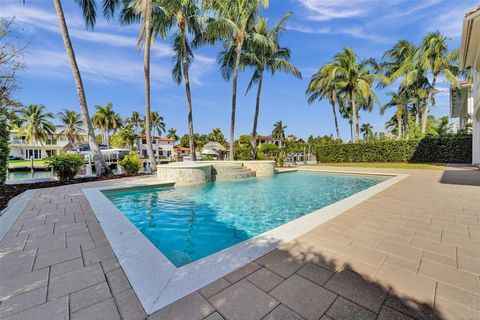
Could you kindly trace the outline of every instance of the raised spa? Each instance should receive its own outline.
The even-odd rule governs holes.
[[[120,191],[106,194],[108,198],[177,268],[244,241],[359,192],[388,179],[384,176],[370,176],[305,172],[281,173],[269,178],[254,178],[233,182],[211,183],[195,186],[191,186]]]

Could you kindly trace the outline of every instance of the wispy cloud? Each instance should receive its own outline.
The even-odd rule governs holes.
[[[287,27],[290,30],[299,32],[312,34],[339,35],[344,35],[353,37],[359,39],[367,40],[372,42],[383,43],[391,43],[392,41],[390,38],[377,34],[367,31],[364,27],[360,26],[342,27],[335,28],[327,27],[319,27],[317,28],[299,24],[288,24]]]

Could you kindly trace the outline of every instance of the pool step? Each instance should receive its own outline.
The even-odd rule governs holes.
[[[245,167],[241,164],[215,164],[212,169],[212,179],[215,181],[226,181],[244,179],[256,176],[255,175],[255,172]]]

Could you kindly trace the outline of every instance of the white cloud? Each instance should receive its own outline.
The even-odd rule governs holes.
[[[362,39],[374,42],[381,43],[390,43],[393,41],[389,38],[367,31],[363,26],[339,27],[334,28],[328,27],[321,27],[317,28],[298,24],[288,24],[287,27],[290,30],[304,33],[317,34],[343,35],[351,36],[358,39]]]

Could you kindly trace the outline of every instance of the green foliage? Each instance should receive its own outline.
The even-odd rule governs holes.
[[[358,143],[334,144],[328,144],[318,145],[316,149],[317,160],[320,162],[421,162],[444,163],[470,163],[472,155],[472,136],[459,136],[457,137],[438,137],[434,138],[428,137],[421,139],[393,141],[389,140],[369,141]]]
[[[62,154],[60,155],[54,156],[47,159],[47,166],[49,169],[53,169],[58,178],[63,181],[68,180],[72,180],[77,173],[84,162],[81,156],[77,155],[69,154]]]
[[[258,154],[257,158],[263,160],[276,160],[280,154],[279,149],[275,144],[271,143],[264,143],[258,148],[257,149]]]
[[[203,160],[205,161],[209,161],[214,160],[213,157],[214,156],[208,155],[204,157]]]
[[[0,184],[4,183],[7,177],[7,171],[9,152],[9,133],[6,121],[5,119],[0,118]]]
[[[130,152],[130,154],[120,161],[119,162],[120,165],[124,168],[125,172],[130,174],[134,174],[138,173],[140,169],[142,164],[140,159],[137,156],[135,152]]]

